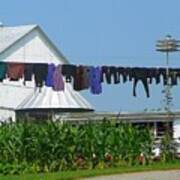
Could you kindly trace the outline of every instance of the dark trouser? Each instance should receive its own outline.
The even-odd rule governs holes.
[[[138,81],[141,81],[143,84],[146,94],[147,97],[150,97],[148,83],[146,78],[141,79],[135,78],[134,77],[133,90],[133,96],[136,96],[136,88]]]

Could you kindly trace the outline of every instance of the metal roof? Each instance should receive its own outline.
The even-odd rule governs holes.
[[[0,54],[4,52],[7,49],[13,45],[18,41],[25,36],[30,32],[38,26],[36,25],[24,25],[20,26],[16,26],[12,27],[4,26],[0,27]]]
[[[93,109],[87,100],[81,96],[78,92],[74,91],[70,84],[66,83],[65,84],[65,91],[56,92],[51,89],[53,88],[49,88],[45,87],[41,88],[41,92],[33,87],[27,85],[25,86],[20,82],[19,81],[15,82],[8,82],[8,79],[6,82],[0,83],[0,109],[22,110],[25,109],[25,110],[30,109],[86,109],[88,110]]]
[[[122,122],[139,123],[143,123],[162,122],[171,122],[175,120],[179,120],[180,118],[180,113],[179,111],[175,111],[170,113],[164,112],[152,112],[146,113],[148,112],[134,113],[126,113],[106,112],[102,112],[76,113],[63,113],[65,114],[60,113],[56,115],[57,120],[61,120],[63,121],[85,123],[90,121],[91,122],[95,122],[100,121],[98,122],[103,122],[104,120],[111,121],[118,123]]]
[[[68,63],[68,61],[65,57],[54,44],[48,37],[44,32],[37,24],[32,24],[34,25],[24,25],[9,27],[11,26],[0,26],[0,55],[1,55],[7,50],[18,42],[25,37],[34,30],[37,29],[45,38],[52,47],[56,52],[59,56],[59,57],[63,58],[64,62],[67,63]]]

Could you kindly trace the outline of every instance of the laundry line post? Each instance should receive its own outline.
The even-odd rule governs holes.
[[[170,116],[171,110],[172,100],[171,91],[171,87],[172,85],[170,79],[170,74],[171,76],[169,69],[169,54],[170,52],[174,52],[179,51],[180,44],[179,46],[180,41],[173,38],[172,37],[171,35],[168,35],[164,38],[166,39],[158,40],[156,46],[156,50],[162,52],[166,53],[166,78],[165,91],[165,111],[167,111],[168,122],[169,121],[171,120],[171,114]],[[167,129],[169,132],[169,123],[167,123]]]
[[[166,103],[167,107],[166,105],[166,111],[170,112],[171,110],[171,102],[172,104],[171,100],[172,101],[171,97],[172,99],[171,94],[171,83],[169,77],[170,76],[169,69],[169,52],[167,49],[166,54],[166,81],[167,79],[166,83],[167,83],[165,87],[165,94],[167,99],[166,101],[167,105]],[[170,36],[166,36],[167,41],[166,42],[166,46],[168,49],[168,45],[169,41],[168,43],[169,38],[171,38]]]

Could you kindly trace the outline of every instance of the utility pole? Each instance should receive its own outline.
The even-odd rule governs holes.
[[[169,62],[169,53],[175,52],[180,50],[180,41],[172,38],[171,35],[168,35],[164,38],[166,39],[158,40],[156,46],[156,50],[161,52],[165,53],[166,57],[166,83],[164,92],[165,94],[165,106],[164,108],[167,113],[167,116],[169,122],[171,119],[170,114],[171,114],[172,98],[171,90],[172,86],[170,79]],[[167,121],[167,131],[169,131],[169,124]]]

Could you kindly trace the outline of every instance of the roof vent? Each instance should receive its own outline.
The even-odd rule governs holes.
[[[0,20],[0,28],[5,26],[3,24]]]

